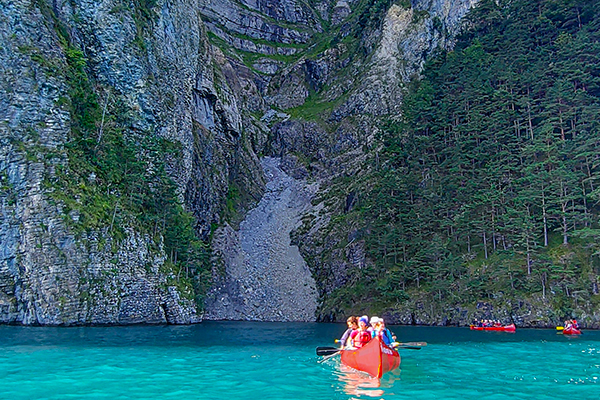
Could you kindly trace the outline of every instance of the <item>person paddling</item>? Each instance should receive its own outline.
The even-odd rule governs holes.
[[[579,325],[575,319],[569,319],[565,321],[564,326],[565,330],[574,329],[580,330],[579,329]]]
[[[340,345],[340,348],[344,349],[343,348],[350,345],[350,336],[352,332],[358,330],[358,317],[354,316],[350,316],[347,320],[347,325],[348,327],[339,341]]]
[[[564,325],[564,329],[567,330],[571,329],[572,327],[572,325],[571,320],[565,320]]]

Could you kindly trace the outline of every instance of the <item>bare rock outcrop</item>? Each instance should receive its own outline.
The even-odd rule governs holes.
[[[219,320],[298,321],[314,321],[317,304],[317,293],[314,280],[308,267],[300,254],[297,246],[291,244],[290,233],[300,225],[301,216],[312,207],[310,202],[318,186],[301,179],[295,179],[285,173],[279,166],[280,159],[265,156],[262,162],[267,181],[265,195],[254,209],[250,210],[236,232],[228,225],[218,229],[213,238],[213,248],[223,262],[222,272],[216,274],[215,282],[206,302],[206,311],[205,318]]]
[[[332,120],[337,121],[349,115],[365,114],[376,116],[399,114],[405,83],[418,76],[428,56],[440,49],[451,49],[454,37],[458,32],[462,18],[479,0],[413,0],[411,8],[405,8],[399,5],[392,5],[385,15],[379,39],[372,58],[364,69],[364,74],[358,82],[360,82],[346,101],[332,113]]]
[[[179,285],[179,278],[167,264],[162,243],[137,230],[135,223],[124,226],[125,238],[113,238],[112,225],[76,233],[71,225],[82,217],[51,196],[54,187],[46,183],[55,179],[58,169],[69,165],[67,146],[71,136],[70,94],[66,51],[81,51],[87,74],[102,102],[119,102],[125,111],[124,135],[161,137],[180,144],[181,151],[166,166],[180,196],[198,219],[197,232],[205,236],[219,219],[230,182],[234,181],[246,192],[258,199],[262,192],[262,172],[251,143],[254,138],[241,135],[244,128],[236,95],[230,87],[224,71],[228,65],[209,44],[196,0],[157,1],[147,8],[118,0],[91,1],[83,0],[54,2],[19,0],[0,4],[0,122],[0,323],[55,325],[152,323],[196,323],[202,318],[189,286]]]

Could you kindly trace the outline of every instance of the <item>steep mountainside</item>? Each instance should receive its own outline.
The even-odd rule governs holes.
[[[0,322],[51,325],[152,322],[187,323],[201,320],[203,298],[213,280],[220,282],[223,260],[210,256],[209,246],[216,228],[227,223],[237,230],[247,211],[259,202],[266,186],[258,155],[281,156],[283,168],[292,178],[317,181],[322,189],[316,198],[324,201],[334,195],[330,181],[363,173],[367,155],[377,149],[380,118],[397,115],[406,83],[419,72],[426,58],[438,49],[450,48],[462,17],[478,1],[472,0],[237,1],[149,0],[61,1],[19,0],[0,2],[0,120]],[[321,205],[303,219],[314,223],[294,236],[315,277],[323,270],[314,255],[324,251],[331,255],[333,276],[342,276],[348,267],[366,263],[363,241],[351,240],[340,250],[340,239],[318,230],[329,223],[332,211]],[[323,299],[333,289],[317,279],[317,289]],[[353,194],[345,201],[351,208]]]
[[[397,118],[406,84],[419,73],[426,58],[438,50],[450,48],[462,17],[477,2],[473,1],[422,1],[393,3],[385,1],[337,2],[329,8],[318,2],[308,7],[292,1],[281,5],[281,9],[303,9],[293,19],[285,14],[271,15],[266,12],[268,2],[249,5],[233,1],[206,2],[201,11],[209,23],[211,41],[222,50],[239,75],[252,74],[263,100],[258,107],[248,104],[251,114],[270,127],[270,137],[263,152],[283,158],[284,169],[297,179],[307,177],[321,184],[315,203],[340,195],[345,199],[346,193],[331,193],[330,183],[340,178],[364,175],[367,157],[379,145],[375,137],[384,118]],[[332,233],[327,227],[334,210],[324,204],[305,210],[305,228],[295,232],[293,244],[297,244],[316,278],[321,302],[333,290],[344,284],[344,278],[331,281],[331,277],[344,277],[347,269],[367,263],[363,240],[355,241],[341,251],[337,249],[353,231]],[[231,279],[232,275],[253,277],[260,262],[253,261],[254,267],[244,267],[240,257],[225,256],[223,277],[216,280],[216,296],[226,302],[230,309],[246,310],[247,318],[253,319],[262,314],[256,310],[250,312],[249,302],[268,311],[272,307],[255,291],[248,292],[248,278]],[[218,231],[218,243],[237,243],[239,239],[236,232]],[[213,319],[223,307],[218,302],[209,304],[209,313]],[[284,274],[286,266],[275,263],[267,268],[280,268]],[[244,314],[240,311],[234,316],[223,317],[238,319]],[[322,266],[322,254],[330,255]],[[250,30],[244,22],[252,20]],[[305,286],[311,282],[297,282]],[[283,32],[279,37],[272,32]]]
[[[599,3],[577,0],[542,2],[534,0],[503,1],[483,0],[466,18],[466,26],[452,52],[441,52],[429,60],[420,79],[411,83],[398,117],[381,126],[380,147],[370,155],[361,174],[335,179],[323,197],[333,217],[315,231],[309,223],[303,228],[322,246],[306,255],[325,291],[319,313],[321,319],[340,319],[349,313],[369,311],[403,323],[430,324],[469,324],[473,318],[500,319],[523,326],[552,327],[567,318],[576,318],[584,327],[600,327],[599,305],[600,263],[597,242],[599,236],[598,181],[598,129],[600,99],[598,61]],[[338,259],[355,260],[341,269]]]
[[[199,237],[207,236],[211,224],[219,221],[230,186],[234,183],[252,198],[259,199],[263,183],[259,162],[250,145],[252,128],[245,129],[233,90],[226,83],[227,62],[209,46],[195,1],[155,2],[89,1],[48,2],[41,0],[1,2],[1,48],[0,135],[1,212],[0,227],[0,322],[30,324],[52,324],[163,322],[187,323],[199,320],[194,293],[202,283],[192,277],[202,273],[202,263],[196,259],[206,251],[190,230],[194,227]],[[183,200],[197,222],[192,225],[190,217],[177,205]]]

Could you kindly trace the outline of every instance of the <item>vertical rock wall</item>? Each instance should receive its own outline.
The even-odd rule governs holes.
[[[56,74],[47,73],[50,68],[32,60],[51,60],[53,68],[65,68],[64,57],[52,42],[53,32],[44,25],[44,19],[38,9],[32,8],[29,1],[1,2],[0,35],[1,48],[0,99],[0,174],[2,178],[0,211],[0,322],[15,322],[32,323],[49,320],[46,311],[49,302],[58,305],[60,296],[71,291],[70,284],[56,283],[56,271],[68,281],[72,273],[63,274],[64,260],[60,260],[61,255],[56,249],[56,245],[70,246],[73,242],[66,237],[58,206],[47,203],[42,185],[45,172],[67,162],[61,149],[68,136],[70,117],[68,112],[58,105],[59,99],[66,96],[67,86]],[[46,166],[42,160],[45,153],[57,154]],[[38,271],[47,278],[36,279]],[[36,267],[44,264],[43,270]]]
[[[157,1],[144,15],[140,13],[140,3],[116,0],[94,1],[19,0],[0,3],[0,230],[0,322],[29,324],[64,325],[91,323],[191,323],[200,319],[192,294],[172,284],[178,279],[164,267],[166,257],[161,245],[131,227],[126,229],[126,238],[118,241],[112,237],[111,227],[75,234],[70,227],[69,219],[77,221],[78,214],[67,214],[62,204],[48,195],[52,188],[44,183],[55,176],[57,167],[69,164],[65,147],[70,135],[70,116],[65,100],[70,96],[66,79],[67,61],[56,29],[65,29],[72,41],[70,45],[81,50],[87,62],[86,72],[99,90],[100,100],[121,102],[128,111],[129,124],[123,127],[125,134],[156,135],[181,143],[182,152],[171,160],[168,168],[179,189],[181,199],[187,199],[198,220],[197,231],[202,235],[208,232],[211,223],[218,222],[230,181],[236,179],[245,190],[259,198],[262,179],[259,163],[247,139],[241,139],[242,124],[236,99],[213,56],[198,11],[198,2],[189,0]]]
[[[227,203],[249,204],[260,200],[265,180],[256,153],[265,152],[295,160],[294,167],[325,182],[333,176],[352,175],[360,170],[365,151],[374,145],[375,117],[396,112],[404,82],[419,70],[425,57],[438,46],[447,46],[460,18],[476,0],[414,0],[410,11],[392,5],[382,23],[361,38],[368,55],[349,55],[344,43],[331,41],[332,47],[314,55],[314,43],[328,26],[338,27],[341,41],[352,27],[347,24],[362,3],[355,1],[326,0],[308,3],[294,0],[268,1],[189,0],[17,0],[0,2],[0,317],[0,322],[31,324],[66,325],[87,323],[194,322],[201,318],[190,293],[172,283],[178,279],[165,266],[166,255],[162,246],[132,226],[126,227],[126,239],[115,240],[111,226],[76,234],[70,225],[80,217],[51,196],[52,187],[47,184],[69,161],[65,147],[72,132],[64,36],[69,36],[69,46],[81,51],[87,63],[86,71],[101,102],[120,102],[125,110],[124,134],[130,137],[157,136],[180,144],[181,152],[170,159],[166,167],[177,186],[180,199],[197,219],[196,232],[208,239],[212,227],[220,223]],[[308,321],[314,307],[312,294],[308,289],[282,308],[273,307],[271,314],[262,314],[251,307],[231,318],[290,319],[286,312],[296,306],[307,311],[297,318]],[[332,104],[331,114],[319,122],[295,120],[277,110],[300,107],[315,93]],[[309,253],[319,251],[311,244],[320,233],[312,228],[300,245]],[[293,220],[285,237],[310,206],[297,199]],[[283,260],[290,255],[288,245],[271,248],[272,260]],[[231,317],[230,311],[215,304],[210,318]],[[204,23],[210,28],[222,50],[209,44]],[[245,249],[250,264],[266,255]],[[299,278],[304,288],[313,288],[309,274]],[[250,61],[236,54],[239,50],[256,54]],[[326,213],[316,219],[315,226],[325,226]],[[292,290],[292,285],[280,288],[279,297]],[[304,272],[300,256],[292,264]],[[275,115],[281,122],[269,122],[267,115]],[[237,282],[250,289],[256,282]],[[341,256],[330,265],[344,264]],[[227,259],[225,248],[215,245]],[[310,57],[297,57],[305,51]]]

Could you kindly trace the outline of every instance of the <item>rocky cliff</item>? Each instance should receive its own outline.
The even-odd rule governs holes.
[[[74,126],[89,109],[74,109],[84,95],[73,90],[83,81],[90,81],[88,88],[97,95],[102,117],[95,120],[94,139],[101,148],[111,124],[117,126],[128,144],[136,145],[148,138],[158,138],[177,145],[162,164],[140,148],[136,160],[147,158],[149,169],[163,165],[176,185],[178,197],[195,214],[197,234],[206,237],[212,223],[218,223],[232,181],[251,197],[259,198],[263,183],[260,166],[250,144],[251,135],[242,135],[244,125],[235,94],[227,82],[227,62],[209,46],[196,1],[125,2],[121,1],[38,1],[1,2],[0,101],[0,172],[2,176],[0,235],[0,322],[53,325],[132,323],[187,323],[201,320],[191,286],[184,281],[166,253],[158,222],[151,233],[143,229],[117,204],[112,204],[107,217],[93,224],[83,217],[92,205],[81,204],[87,197],[78,194],[73,205],[67,206],[59,194],[73,182],[65,181],[63,171],[77,172],[72,150]],[[102,187],[110,194],[112,189],[92,173],[87,181],[78,184],[89,191]]]
[[[368,262],[351,226],[343,232],[349,239],[340,247],[339,231],[326,230],[340,202],[331,202],[331,179],[360,174],[366,154],[377,147],[375,136],[380,117],[396,114],[405,83],[417,75],[426,57],[437,49],[450,46],[460,20],[476,0],[351,1],[233,0],[21,0],[0,2],[0,121],[0,322],[51,325],[134,323],[187,323],[201,320],[198,282],[208,278],[187,265],[195,259],[181,242],[188,221],[180,209],[191,213],[196,239],[209,241],[216,226],[231,224],[230,237],[234,239],[247,211],[259,202],[266,183],[257,154],[284,157],[283,169],[295,179],[312,179],[321,189],[312,202],[319,206],[302,208],[306,225],[292,236],[316,278],[321,301],[334,288],[344,284],[347,265]],[[215,285],[222,281],[223,248],[212,262]],[[306,301],[301,320],[310,319],[316,294],[300,296]],[[212,303],[211,318],[239,318],[219,309],[224,305]],[[352,195],[341,191],[337,199],[352,208]],[[107,174],[105,168],[113,168],[121,160],[115,174]],[[313,288],[309,275],[300,284]],[[214,237],[227,244],[222,232]],[[175,198],[164,195],[173,187]],[[258,313],[260,319],[279,319]]]
[[[270,138],[265,144],[264,152],[286,159],[284,170],[297,178],[309,177],[319,183],[321,188],[313,201],[317,206],[304,209],[304,226],[291,234],[317,281],[321,308],[315,317],[323,321],[336,317],[329,314],[330,306],[323,307],[332,291],[344,286],[348,279],[347,272],[351,267],[369,265],[356,225],[339,223],[343,209],[353,207],[359,195],[339,186],[364,176],[367,158],[377,151],[377,130],[382,120],[397,117],[405,88],[411,79],[416,79],[427,57],[439,50],[451,48],[462,17],[476,4],[476,0],[391,2],[382,1],[366,2],[353,1],[315,2],[308,8],[305,3],[292,1],[278,3],[280,10],[300,10],[292,16],[285,12],[270,14],[269,2],[251,3],[220,0],[204,2],[201,11],[216,46],[220,47],[237,70],[252,74],[262,100],[255,112],[262,114],[261,119],[270,129]],[[213,301],[208,308],[212,319],[221,312],[223,318],[244,319],[242,309],[251,319],[262,318],[257,310],[249,311],[248,303],[265,304],[257,293],[248,294],[248,277],[256,275],[255,268],[243,267],[242,257],[236,262],[231,255],[225,257],[223,276],[215,280],[215,298],[219,297],[231,308],[240,310],[233,316],[222,312],[223,305]],[[219,243],[238,243],[240,233],[220,231]],[[231,275],[240,276],[237,286],[232,284]]]

